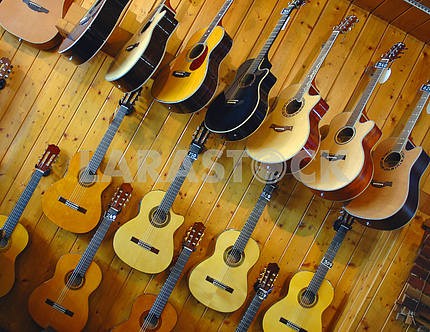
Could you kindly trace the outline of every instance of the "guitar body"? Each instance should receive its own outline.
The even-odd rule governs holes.
[[[248,242],[245,248],[242,260],[235,266],[228,265],[225,260],[225,256],[234,244],[240,233],[239,231],[233,230],[227,230],[220,234],[217,240],[214,253],[208,258],[193,268],[189,276],[189,288],[193,296],[204,305],[214,310],[221,312],[232,312],[238,309],[246,300],[248,290],[247,275],[249,271],[258,259],[260,251],[257,242],[251,238]],[[231,292],[225,289],[215,285],[214,282],[218,282],[231,288]]]
[[[202,108],[211,100],[218,86],[218,72],[220,64],[231,48],[232,44],[232,39],[225,31],[223,27],[217,25],[208,38],[205,45],[197,44],[207,29],[203,29],[197,32],[191,37],[184,50],[174,59],[169,64],[162,68],[160,72],[155,79],[151,91],[154,98],[162,103],[175,104],[174,111],[181,113],[190,113],[198,111]],[[179,75],[175,73],[185,73],[185,75]]]
[[[154,226],[151,222],[151,216],[163,199],[165,192],[157,190],[147,193],[143,198],[140,204],[140,210],[138,216],[124,224],[116,231],[113,241],[113,245],[115,252],[120,259],[133,268],[143,272],[153,274],[158,273],[166,269],[172,261],[174,248],[173,235],[182,224],[185,218],[172,212],[174,211],[169,212],[166,223],[162,226]],[[150,245],[147,250],[142,244]],[[140,240],[141,244],[135,243]],[[149,250],[150,246],[154,249]]]
[[[381,142],[372,153],[372,157],[375,164],[375,169],[372,182],[362,194],[350,202],[345,208],[347,212],[357,218],[360,222],[369,227],[384,230],[391,230],[399,228],[408,223],[413,217],[417,211],[419,199],[419,186],[422,175],[428,166],[430,159],[421,146],[408,150],[403,150],[401,156],[390,154],[396,142],[392,137]],[[394,165],[387,164],[386,161],[390,161],[390,157],[400,161]],[[378,186],[377,183],[386,183],[389,185]]]
[[[58,52],[69,58],[74,63],[78,65],[90,60],[103,46],[111,34],[121,16],[121,14],[129,2],[129,0],[97,0],[87,13],[67,36],[60,45]]]
[[[2,0],[0,3],[0,25],[6,30],[12,34],[38,48],[43,49],[51,49],[60,43],[62,39],[56,27],[58,20],[62,18],[65,14],[73,1],[71,0],[39,0],[35,3],[49,12],[41,12],[31,9],[27,4],[22,1],[10,0]]]
[[[133,91],[141,87],[153,74],[158,68],[165,54],[167,43],[176,27],[178,22],[175,18],[175,14],[171,9],[164,5],[160,12],[150,13],[148,21],[144,22],[140,31],[133,36],[122,49],[109,69],[105,77],[107,81],[112,81],[118,88],[125,92]]]
[[[0,246],[0,297],[6,295],[12,288],[14,284],[15,280],[15,261],[17,256],[24,250],[28,243],[29,237],[28,233],[24,227],[18,223],[15,228],[6,246]],[[0,229],[4,225],[7,219],[7,216],[0,215]]]
[[[50,327],[57,331],[72,332],[80,331],[85,327],[88,317],[88,299],[90,295],[100,284],[102,277],[102,273],[99,267],[93,261],[87,271],[82,286],[76,289],[68,288],[65,285],[68,274],[73,271],[81,258],[81,255],[75,254],[68,254],[62,256],[59,260],[53,277],[39,286],[31,293],[28,303],[28,310],[34,321],[40,326],[44,328]],[[47,299],[54,301],[74,314],[69,315],[58,310],[46,303]]]
[[[299,173],[298,178],[308,187],[314,192],[326,199],[337,201],[343,201],[351,199],[357,196],[366,189],[372,179],[373,173],[373,164],[370,153],[372,148],[380,138],[381,132],[373,121],[359,122],[356,123],[354,133],[347,143],[338,143],[336,138],[339,132],[344,128],[351,113],[344,112],[337,115],[332,120],[327,135],[321,142],[319,150],[314,159]],[[323,152],[334,156],[338,156],[339,160],[329,160],[323,156]]]
[[[328,106],[313,87],[308,92],[304,94],[300,108],[294,112],[289,112],[288,106],[293,101],[300,87],[300,83],[288,87],[281,93],[277,102],[275,109],[270,113],[265,121],[254,134],[249,137],[246,148],[249,156],[255,160],[266,163],[276,163],[292,159],[295,156],[301,157],[301,160],[309,162],[314,156],[320,144],[320,135],[318,125],[320,120],[327,110]],[[301,162],[298,166],[304,166],[303,162]]]
[[[45,215],[53,222],[60,227],[71,232],[78,233],[86,233],[93,229],[99,222],[102,210],[101,201],[101,193],[111,184],[111,177],[103,175],[98,169],[97,174],[97,181],[89,186],[79,184],[79,175],[82,170],[88,163],[88,154],[91,158],[92,153],[86,151],[82,151],[75,154],[71,160],[67,172],[63,178],[53,184],[47,189],[42,197],[42,208]],[[61,197],[81,207],[78,209],[72,208],[59,200]]]
[[[155,301],[157,296],[150,294],[143,294],[136,299],[134,303],[128,320],[112,329],[113,332],[145,331],[169,332],[172,331],[177,321],[177,313],[174,307],[168,302],[166,304],[160,318],[159,317],[158,325],[154,327],[142,328],[143,323],[146,317]]]
[[[334,295],[334,290],[330,282],[324,279],[319,290],[316,303],[310,307],[305,307],[298,301],[301,291],[307,288],[314,274],[309,271],[302,271],[295,274],[291,280],[287,296],[270,307],[265,314],[263,318],[263,331],[268,332],[295,331],[299,328],[304,329],[300,331],[317,332],[322,330],[322,324],[321,317],[324,310],[329,306],[333,299]],[[282,319],[288,321],[298,328],[293,328],[280,321]]]
[[[210,105],[206,114],[205,121],[205,125],[210,131],[221,134],[228,140],[232,141],[244,139],[258,129],[266,117],[268,109],[268,95],[270,90],[276,82],[276,78],[270,71],[271,64],[267,59],[262,63],[256,73],[244,80],[244,75],[252,63],[253,59],[248,59],[239,68],[234,82],[231,86],[216,97]],[[231,91],[235,91],[233,98],[239,102],[233,104],[228,103],[227,96]]]

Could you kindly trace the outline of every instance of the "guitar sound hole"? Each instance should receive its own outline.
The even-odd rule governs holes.
[[[303,104],[303,102],[302,101],[298,101],[295,99],[293,99],[283,106],[282,110],[282,114],[287,117],[292,115],[298,112],[301,108]]]
[[[402,154],[398,152],[391,152],[387,154],[386,154],[381,161],[381,167],[386,170],[390,170],[395,168],[399,166],[402,161],[404,157],[403,154]]]
[[[149,219],[152,225],[158,228],[165,227],[170,221],[170,214],[168,211],[167,213],[159,208],[159,206],[152,208],[149,215]]]
[[[10,239],[6,238],[7,237],[2,237],[0,240],[0,251],[5,250],[7,250],[10,246]]]
[[[189,55],[189,59],[193,60],[194,59],[198,58],[201,54],[202,55],[205,49],[205,45],[203,44],[197,44],[190,50]]]
[[[228,266],[232,266],[233,267],[241,265],[244,259],[244,254],[237,250],[233,251],[232,248],[234,247],[230,246],[224,253],[224,260]]]
[[[353,127],[345,127],[341,129],[340,129],[336,135],[336,142],[339,144],[345,144],[349,142],[354,136],[355,135],[355,131]]]
[[[252,85],[255,79],[255,75],[253,74],[245,74],[242,78],[240,84],[241,87],[246,87]]]
[[[148,317],[149,311],[145,311],[140,317],[139,322],[140,322],[141,330],[145,331],[146,330],[156,330],[161,324],[161,318],[158,318],[154,315],[153,314],[150,318],[149,315]],[[145,321],[146,318],[146,323]]]
[[[70,271],[66,274],[65,279],[65,283],[68,287],[69,288],[73,290],[76,290],[82,287],[84,283],[85,279],[85,278],[78,274],[73,274],[73,271]]]
[[[313,293],[309,291],[305,288],[300,291],[298,295],[298,300],[300,304],[304,307],[308,308],[312,307],[316,304],[318,297],[318,296]]]
[[[85,187],[89,187],[93,185],[96,182],[97,176],[96,174],[91,174],[91,173],[87,168],[83,169],[79,172],[78,180],[81,185]]]

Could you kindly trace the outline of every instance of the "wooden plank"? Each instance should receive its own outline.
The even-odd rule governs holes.
[[[382,3],[387,0],[353,0],[353,3],[371,12],[376,8],[382,4]]]
[[[386,0],[379,6],[373,12],[373,14],[380,17],[389,22],[391,22],[397,18],[399,16],[411,8],[411,5],[407,3],[402,0]]]
[[[429,20],[428,14],[414,7],[411,8],[400,15],[394,20],[391,22],[395,25],[401,29],[409,33],[411,31],[412,31],[419,26]]]

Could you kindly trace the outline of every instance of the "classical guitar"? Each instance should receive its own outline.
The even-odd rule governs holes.
[[[4,88],[6,84],[6,78],[8,78],[11,71],[13,67],[11,64],[10,59],[6,58],[7,57],[3,57],[1,58],[0,59],[0,90]]]
[[[290,282],[287,296],[270,307],[264,315],[263,320],[263,329],[265,332],[298,331],[307,331],[311,332],[322,331],[322,324],[321,317],[323,312],[330,304],[334,296],[334,291],[333,287],[328,280],[324,279],[329,269],[332,267],[335,256],[346,234],[351,228],[353,221],[352,217],[345,213],[335,222],[336,234],[331,243],[316,272],[305,271],[301,271],[295,274]]]
[[[187,155],[185,157],[173,181],[166,192],[158,190],[152,191],[145,195],[140,204],[140,212],[135,218],[127,222],[118,229],[114,235],[113,244],[115,252],[120,259],[133,268],[146,273],[158,273],[166,269],[172,260],[174,247],[173,239],[173,235],[178,228],[182,225],[184,218],[174,213],[171,208],[185,179],[198,155],[203,149],[209,133],[203,125],[200,125],[195,134]]]
[[[381,136],[381,131],[372,120],[360,122],[363,110],[373,91],[390,64],[395,60],[406,46],[402,43],[396,43],[375,65],[375,70],[371,79],[353,111],[340,113],[331,120],[327,135],[321,142],[320,147],[313,160],[303,169],[294,174],[301,182],[323,198],[338,201],[350,200],[364,191],[371,181],[373,173],[373,164],[370,153],[371,150]]]
[[[281,13],[281,17],[256,58],[246,60],[239,68],[233,83],[217,96],[211,103],[208,108],[205,119],[205,125],[210,131],[221,134],[226,138],[233,141],[242,139],[253,133],[261,124],[267,115],[268,107],[268,97],[270,90],[276,82],[276,77],[270,72],[271,64],[268,59],[268,53],[274,41],[279,34],[285,27],[292,11],[303,5],[307,1],[303,0],[293,0]]]
[[[262,303],[272,291],[274,283],[276,279],[279,272],[279,266],[275,263],[269,263],[262,273],[254,286],[256,293],[254,297],[248,307],[245,313],[241,319],[236,329],[236,332],[246,332],[249,328],[259,309]]]
[[[430,161],[429,157],[422,147],[411,147],[407,148],[408,138],[424,107],[430,95],[430,81],[421,87],[422,95],[399,137],[392,137],[380,142],[372,153],[372,157],[374,164],[374,174],[370,184],[364,192],[350,202],[345,208],[347,212],[356,217],[358,221],[369,227],[384,230],[392,230],[403,226],[411,220],[417,211],[419,199],[419,186],[420,180]]]
[[[60,44],[58,52],[66,57],[74,63],[79,65],[91,59],[103,47],[129,3],[131,0],[96,0],[92,6],[76,25],[73,29]]]
[[[189,113],[198,111],[206,105],[212,98],[216,90],[218,83],[218,71],[220,64],[231,48],[232,44],[231,38],[220,24],[223,17],[233,2],[233,0],[226,0],[224,4],[207,29],[203,29],[195,33],[190,39],[184,49],[180,52],[178,56],[167,65],[162,68],[160,72],[154,80],[152,87],[152,94],[155,99],[163,103],[172,104],[176,104],[171,110],[181,113]]]
[[[5,295],[12,289],[15,279],[15,261],[17,256],[23,251],[27,244],[29,237],[27,231],[19,222],[21,216],[30,199],[42,177],[48,175],[52,164],[61,150],[57,146],[51,144],[47,148],[43,155],[37,164],[29,182],[17,202],[9,216],[0,215],[0,297]]]
[[[86,324],[88,317],[88,299],[91,294],[100,284],[102,277],[102,273],[100,268],[93,260],[96,253],[112,222],[114,222],[117,216],[121,211],[131,194],[132,188],[130,184],[124,183],[118,189],[104,214],[102,221],[82,256],[78,254],[67,254],[62,256],[58,261],[53,278],[52,278],[38,286],[31,294],[28,301],[28,309],[31,316],[38,325],[49,330],[69,332],[81,331]]]
[[[39,0],[35,1],[29,0],[2,0],[0,3],[0,25],[10,33],[38,48],[43,49],[50,49],[58,45],[62,39],[56,27],[58,20],[62,18],[65,14],[73,1],[71,0]]]
[[[66,230],[77,233],[85,233],[90,231],[97,225],[102,211],[101,202],[101,193],[111,184],[111,177],[103,174],[99,169],[101,163],[113,138],[126,114],[130,113],[139,94],[139,92],[125,94],[120,101],[120,105],[112,122],[103,137],[95,152],[81,151],[74,155],[70,162],[67,172],[63,178],[53,184],[47,189],[42,197],[42,208],[45,215],[53,222],[60,227]],[[88,163],[89,155],[91,158]]]
[[[319,146],[320,141],[319,122],[329,107],[313,84],[314,78],[337,38],[339,34],[348,32],[358,20],[356,16],[352,15],[344,19],[339,25],[334,27],[331,36],[324,45],[302,83],[289,86],[279,94],[276,106],[265,121],[247,141],[246,150],[249,156],[255,160],[262,162],[272,163],[286,161],[299,154],[302,162],[297,166],[301,168],[312,159]],[[294,171],[297,165],[291,165]]]
[[[204,233],[205,227],[202,222],[195,222],[187,233],[182,246],[182,250],[178,258],[160,292],[157,296],[149,294],[144,294],[138,297],[134,303],[132,309],[129,319],[112,330],[118,332],[122,331],[126,332],[131,331],[150,331],[154,330],[162,332],[167,332],[173,329],[177,321],[177,314],[175,309],[168,301],[171,294],[180,277],[191,254],[197,247]]]
[[[250,237],[265,207],[270,200],[276,185],[272,183],[267,183],[264,188],[255,206],[241,231],[231,229],[225,231],[218,236],[214,252],[211,256],[194,267],[190,273],[188,285],[191,293],[197,300],[206,306],[217,311],[224,312],[232,312],[236,310],[245,302],[247,294],[247,276],[248,272],[256,262],[259,256],[259,248],[257,242]]]
[[[141,87],[154,73],[158,68],[166,52],[166,46],[173,32],[176,28],[178,22],[175,18],[175,11],[171,6],[169,0],[161,0],[148,16],[137,33],[129,40],[117,56],[111,65],[105,77],[106,81],[110,81],[123,91],[133,91]]]

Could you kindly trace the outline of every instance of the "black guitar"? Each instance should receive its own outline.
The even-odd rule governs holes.
[[[210,131],[221,134],[228,140],[233,141],[243,139],[253,133],[261,124],[267,115],[268,107],[268,95],[270,90],[276,82],[276,77],[270,72],[271,64],[268,58],[268,53],[275,39],[284,28],[287,23],[292,11],[298,8],[306,2],[305,0],[293,0],[281,13],[281,17],[258,55],[255,59],[248,59],[238,69],[234,82],[213,100],[207,111],[205,119],[205,125]]]

